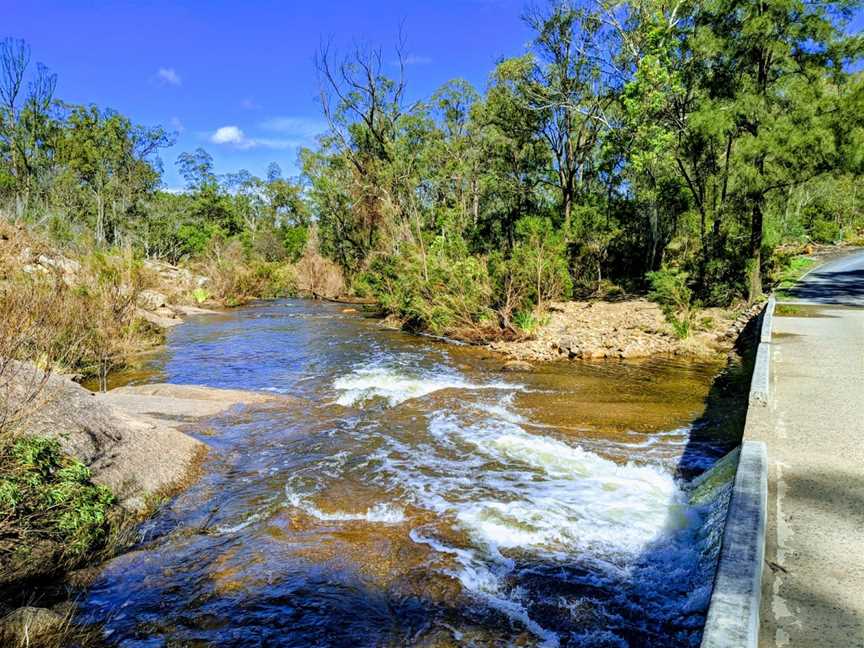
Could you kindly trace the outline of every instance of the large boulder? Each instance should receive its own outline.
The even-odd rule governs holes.
[[[56,438],[64,452],[77,458],[91,469],[94,481],[108,486],[128,510],[143,510],[150,494],[168,490],[184,481],[195,461],[205,450],[204,444],[179,430],[177,426],[140,417],[105,402],[98,396],[63,376],[47,375],[31,364],[15,363],[2,375],[0,397],[8,408],[17,409],[18,426],[26,435]]]
[[[166,307],[168,303],[165,295],[157,291],[147,289],[139,292],[136,298],[136,303],[141,308],[150,311],[155,311],[158,309]]]

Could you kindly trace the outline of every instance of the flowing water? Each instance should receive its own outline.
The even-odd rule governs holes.
[[[480,350],[379,328],[373,319],[340,313],[338,306],[302,301],[263,303],[221,315],[191,320],[171,333],[168,344],[143,373],[123,378],[263,390],[286,396],[274,403],[231,413],[194,432],[212,448],[200,480],[144,525],[139,546],[109,563],[82,600],[79,620],[101,625],[108,640],[121,646],[697,646],[715,567],[728,486],[691,505],[688,478],[703,471],[732,446],[734,436],[704,413],[706,397],[720,366],[672,360],[547,365],[531,373],[500,373],[500,363]]]

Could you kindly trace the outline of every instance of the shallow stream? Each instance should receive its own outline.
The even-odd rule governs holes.
[[[706,398],[722,365],[673,359],[544,365],[529,373],[500,373],[501,361],[480,350],[383,329],[361,314],[342,314],[338,305],[282,300],[191,320],[171,333],[167,345],[142,372],[119,376],[122,381],[187,383],[270,391],[286,397],[268,405],[231,413],[193,432],[213,449],[199,480],[143,526],[140,545],[109,563],[82,600],[78,620],[101,625],[108,640],[124,647],[198,646],[697,646],[711,587],[728,487],[691,504],[689,478],[703,471],[735,444],[734,411],[705,412]]]

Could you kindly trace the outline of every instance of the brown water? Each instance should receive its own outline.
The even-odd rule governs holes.
[[[142,372],[118,377],[133,382],[162,381],[267,390],[286,395],[285,401],[229,414],[195,433],[213,449],[200,481],[144,525],[138,548],[110,562],[81,604],[80,621],[102,624],[107,638],[121,646],[698,646],[714,568],[727,490],[697,507],[689,505],[687,479],[708,467],[735,442],[738,412],[712,398],[714,412],[705,413],[706,399],[720,365],[673,360],[545,365],[530,373],[499,373],[500,362],[479,350],[381,329],[361,315],[342,315],[334,305],[287,301],[261,304],[217,316],[195,319],[172,332],[167,345]]]

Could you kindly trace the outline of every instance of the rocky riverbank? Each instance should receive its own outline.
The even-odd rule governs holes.
[[[533,362],[580,359],[641,358],[656,355],[688,355],[704,357],[728,352],[749,320],[761,311],[761,304],[729,310],[711,308],[700,311],[690,336],[683,339],[677,337],[657,304],[643,298],[618,301],[580,301],[551,303],[548,308],[548,320],[527,338],[513,341],[495,341],[485,346],[511,360]]]
[[[249,406],[266,406],[267,402],[284,401],[286,397],[264,393],[193,386],[160,384],[117,388],[105,393],[92,393],[65,376],[49,375],[29,363],[11,363],[6,365],[1,386],[6,411],[16,411],[16,428],[26,437],[57,440],[64,455],[75,459],[89,470],[89,482],[108,488],[115,498],[108,515],[136,519],[150,511],[158,500],[175,491],[194,477],[197,465],[208,452],[207,444],[189,434],[206,426],[208,420]],[[48,534],[43,537],[30,537],[16,547],[0,548],[0,590],[10,593],[9,599],[0,601],[0,636],[2,645],[19,645],[25,636],[30,645],[41,645],[39,635],[47,637],[69,630],[63,602],[54,610],[32,606],[13,609],[15,605],[29,602],[28,585],[49,579],[62,579],[67,567],[63,545]]]

